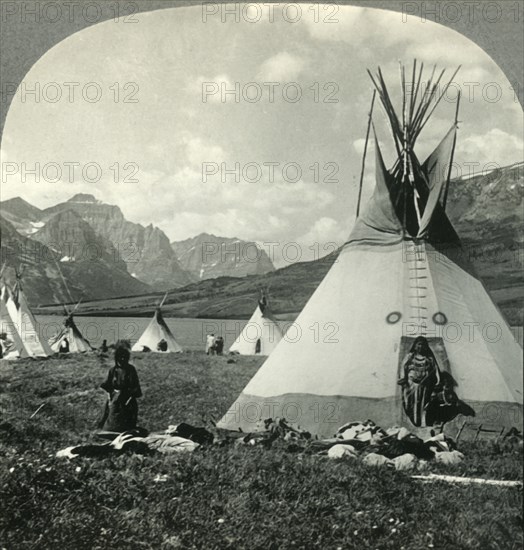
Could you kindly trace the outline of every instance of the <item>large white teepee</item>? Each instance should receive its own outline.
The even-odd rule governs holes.
[[[230,348],[230,353],[237,353],[243,355],[270,355],[282,338],[283,336],[282,331],[272,315],[265,296],[262,296],[255,311],[235,341]]]
[[[132,351],[137,352],[146,351],[172,353],[177,353],[182,352],[182,349],[175,339],[171,331],[163,318],[160,307],[157,307],[154,315],[149,324],[137,342],[132,347]],[[159,345],[162,340],[166,343],[167,348],[164,350],[159,349]]]
[[[332,436],[342,424],[351,421],[371,419],[381,426],[403,425],[413,430],[443,424],[451,433],[465,420],[499,429],[522,425],[523,380],[522,351],[505,321],[470,265],[458,238],[445,213],[445,206],[449,176],[442,176],[444,166],[450,166],[455,143],[456,122],[427,161],[420,164],[413,150],[415,140],[431,113],[428,109],[441,99],[430,93],[420,98],[404,98],[402,116],[395,115],[380,71],[375,86],[388,116],[398,153],[398,160],[390,170],[386,170],[376,138],[376,187],[367,207],[359,217],[338,258],[297,319],[303,335],[298,343],[283,340],[261,367],[219,423],[219,427],[249,432],[260,429],[260,419],[282,416],[319,436]],[[428,357],[432,357],[434,383],[425,378],[416,384],[406,376],[405,363],[413,358],[414,340],[422,335],[429,346]],[[320,338],[306,327],[334,323],[338,330],[328,338]],[[419,402],[416,415],[409,399]],[[416,84],[414,76],[412,90],[419,88],[421,75]]]
[[[74,321],[73,314],[69,312],[64,321],[62,329],[53,337],[49,341],[52,350],[56,352],[62,351],[61,350],[62,343],[66,340],[69,348],[69,353],[81,353],[91,351],[94,349],[93,348],[87,339],[84,337]]]

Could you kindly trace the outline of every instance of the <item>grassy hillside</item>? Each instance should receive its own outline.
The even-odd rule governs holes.
[[[222,277],[217,279],[211,279],[169,292],[164,304],[163,311],[166,316],[202,318],[249,318],[255,308],[260,288],[270,288],[272,310],[280,314],[295,314],[300,311],[336,259],[335,254],[318,261],[300,263],[260,276],[250,276],[243,278]],[[155,306],[164,298],[164,293],[153,293],[146,295],[85,302],[78,308],[78,314],[94,315],[127,316],[150,316]],[[36,311],[43,314],[62,313],[62,306],[51,305],[47,307],[40,307]]]
[[[2,417],[0,425],[1,547],[12,549],[33,548],[125,549],[136,548],[183,549],[393,549],[418,550],[422,548],[507,549],[522,547],[522,491],[498,487],[425,484],[412,480],[406,473],[370,468],[348,460],[334,461],[315,454],[300,452],[282,441],[269,448],[234,446],[200,448],[192,454],[164,456],[124,455],[112,458],[67,460],[54,458],[56,451],[66,446],[93,441],[93,429],[105,399],[98,387],[110,363],[93,355],[43,361],[0,362],[0,398]],[[226,364],[226,357],[210,357],[195,352],[173,357],[148,354],[133,357],[145,395],[140,401],[139,423],[153,431],[183,421],[202,426],[221,416],[262,362],[262,358],[239,357],[236,364]],[[522,479],[522,453],[488,442],[459,444],[467,459],[455,467],[431,466],[432,470],[449,474],[502,479]],[[153,481],[160,475],[165,481]]]

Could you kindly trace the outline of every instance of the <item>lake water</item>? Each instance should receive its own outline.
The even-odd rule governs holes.
[[[223,336],[225,341],[224,350],[226,350],[231,346],[246,324],[248,320],[181,319],[173,318],[164,318],[179,344],[185,350],[204,350],[206,335],[210,333]],[[97,317],[75,317],[75,322],[84,336],[93,346],[98,347],[105,338],[109,344],[119,339],[129,339],[132,343],[136,342],[151,320],[150,318],[139,318],[131,317],[127,318]],[[62,316],[36,316],[40,326],[40,331],[47,340],[61,329],[63,321]],[[523,327],[512,327],[516,339],[522,347],[523,341]],[[291,321],[278,322],[284,332],[290,327]]]

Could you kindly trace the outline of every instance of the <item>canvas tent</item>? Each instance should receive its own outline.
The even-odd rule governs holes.
[[[51,348],[54,352],[60,352],[62,344],[66,339],[69,347],[69,353],[81,353],[93,350],[93,348],[87,339],[84,337],[74,321],[73,312],[68,313],[64,321],[62,329],[53,337],[49,341]]]
[[[161,311],[161,306],[158,306],[149,324],[139,339],[132,347],[132,351],[136,352],[147,351],[171,353],[178,353],[183,350],[176,341],[174,336],[163,318]],[[159,349],[159,345],[161,341],[165,341],[165,350]]]
[[[268,356],[272,352],[283,337],[282,331],[278,324],[273,317],[266,296],[262,295],[258,303],[255,311],[237,338],[230,348],[230,353],[237,353],[243,355],[264,355]]]
[[[53,351],[45,339],[41,337],[37,323],[30,309],[23,291],[21,282],[21,278],[18,277],[13,291],[7,302],[7,308],[13,321],[18,329],[19,334],[23,344],[24,350],[21,356],[42,357],[46,357],[52,355]]]
[[[0,333],[5,333],[6,337],[2,346],[7,349],[6,358],[25,357],[49,357],[53,352],[47,342],[41,336],[38,325],[30,309],[22,287],[22,280],[21,273],[16,269],[16,282],[12,290],[4,284],[1,291],[2,325]]]
[[[349,238],[332,267],[295,321],[302,330],[299,342],[283,340],[260,368],[218,424],[222,428],[248,432],[260,429],[260,419],[283,417],[320,436],[331,436],[346,422],[370,419],[383,427],[402,425],[415,431],[428,428],[427,418],[410,417],[402,384],[403,364],[417,336],[425,337],[440,372],[440,380],[446,376],[460,405],[455,411],[444,403],[440,410],[453,412],[445,422],[445,430],[450,433],[467,419],[499,429],[522,425],[522,350],[473,269],[445,211],[450,173],[443,168],[452,164],[458,118],[425,163],[419,163],[414,150],[415,141],[447,88],[436,86],[442,77],[430,80],[426,94],[421,94],[422,68],[417,72],[415,63],[411,85],[412,95],[404,94],[400,113],[395,111],[380,69],[373,82],[388,119],[398,159],[390,169],[386,169],[378,142],[375,137],[376,186],[367,206],[358,217]],[[328,338],[319,337],[307,327],[333,323],[337,330]],[[406,77],[402,70],[402,88],[406,91]]]
[[[2,347],[2,355],[4,359],[15,359],[21,357],[27,357],[23,343],[15,324],[10,315],[7,306],[7,302],[9,299],[7,287],[3,285],[1,289],[0,304],[0,336],[1,334],[0,344]]]

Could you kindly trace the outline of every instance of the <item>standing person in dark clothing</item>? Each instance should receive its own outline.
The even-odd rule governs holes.
[[[108,400],[101,427],[105,430],[117,432],[121,432],[133,429],[137,427],[138,409],[137,398],[141,398],[142,394],[138,377],[135,367],[129,363],[130,355],[129,347],[123,342],[117,342],[114,356],[115,360],[115,366],[110,369],[106,380],[100,387],[108,393]]]
[[[264,313],[267,306],[267,300],[266,296],[262,291],[261,294],[258,304],[262,314]]]
[[[222,336],[218,336],[216,339],[215,344],[215,350],[217,355],[222,355],[223,351],[224,344],[224,340]]]

